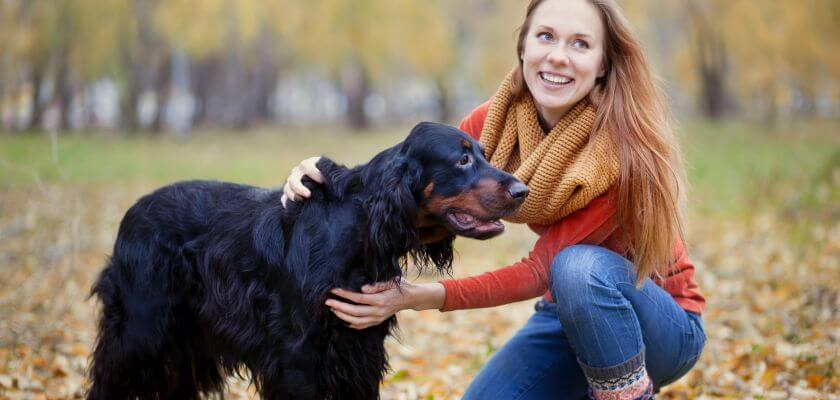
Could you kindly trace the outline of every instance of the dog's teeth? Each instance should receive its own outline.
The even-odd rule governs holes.
[[[459,222],[464,223],[470,223],[474,221],[474,217],[468,214],[460,213],[459,213],[455,215]]]

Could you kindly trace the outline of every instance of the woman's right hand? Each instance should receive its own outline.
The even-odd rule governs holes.
[[[324,184],[324,177],[318,169],[316,165],[321,157],[312,157],[303,160],[299,165],[293,168],[284,185],[283,190],[283,194],[281,198],[282,205],[285,207],[288,200],[294,201],[309,198],[311,193],[301,182],[305,175],[317,183]]]

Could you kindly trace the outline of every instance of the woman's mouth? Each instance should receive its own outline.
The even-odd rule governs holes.
[[[574,79],[566,76],[544,72],[539,72],[539,76],[542,81],[547,84],[551,86],[564,86],[569,85],[574,82]]]

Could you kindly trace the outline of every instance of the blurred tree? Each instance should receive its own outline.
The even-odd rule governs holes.
[[[191,61],[190,87],[196,99],[194,122],[201,123],[209,116],[218,116],[219,122],[232,127],[245,128],[260,120],[265,121],[270,117],[269,105],[281,66],[280,56],[283,50],[280,25],[284,22],[278,18],[291,7],[303,5],[292,0],[243,2],[230,0],[212,0],[205,2],[197,9],[194,1],[174,0],[165,2],[158,10],[156,18],[158,28],[171,45],[184,51]]]
[[[733,94],[743,106],[757,110],[757,114],[769,119],[779,118],[781,110],[801,116],[809,116],[815,113],[821,89],[827,81],[838,82],[838,43],[840,39],[837,26],[838,2],[831,0],[806,0],[799,2],[775,1],[762,2],[760,6],[750,0],[685,0],[679,3],[667,3],[671,11],[686,21],[688,45],[676,66],[683,71],[694,70],[696,75],[679,74],[683,81],[696,88],[700,99],[700,109],[705,116],[718,118],[727,113],[734,113]]]
[[[685,15],[689,36],[689,46],[699,80],[701,95],[701,109],[704,115],[713,119],[720,119],[727,111],[727,79],[730,65],[729,56],[725,39],[724,27],[720,22],[720,16],[730,2],[723,0],[685,0]]]
[[[165,77],[168,73],[169,48],[165,40],[157,30],[154,21],[155,11],[167,2],[161,2],[157,0],[130,0],[128,7],[128,12],[131,17],[126,34],[122,37],[123,41],[120,56],[123,66],[124,75],[122,81],[123,90],[120,107],[121,113],[121,120],[123,127],[131,132],[136,132],[140,127],[139,113],[141,95],[151,87],[155,87],[155,114],[152,119],[152,130],[160,129],[168,91],[165,87],[166,81]]]
[[[348,123],[355,129],[365,129],[368,125],[368,119],[364,109],[364,105],[371,89],[371,80],[379,77],[385,68],[390,40],[388,29],[390,22],[401,19],[399,15],[392,15],[387,12],[391,9],[399,9],[400,2],[385,2],[373,0],[361,0],[350,2],[339,0],[307,0],[308,7],[301,2],[295,10],[294,18],[285,19],[293,30],[289,32],[294,39],[295,51],[307,61],[327,67],[338,79],[347,99],[347,111]]]
[[[30,1],[7,1],[2,4],[4,37],[10,38],[3,53],[18,60],[11,66],[27,72],[30,104],[28,112],[29,119],[26,125],[30,129],[40,128],[43,113],[48,106],[55,106],[60,112],[59,127],[66,130],[70,125],[70,111],[79,87],[104,75],[115,71],[114,57],[117,47],[115,30],[127,20],[120,17],[121,2],[116,0],[90,1],[75,2],[67,0],[59,1],[34,0]],[[49,83],[49,92],[45,92],[45,83]],[[50,99],[45,101],[48,94]]]
[[[441,0],[428,0],[424,1],[405,1],[400,4],[404,9],[402,14],[411,16],[410,23],[403,23],[393,27],[396,31],[386,36],[392,40],[389,45],[397,62],[397,74],[401,73],[403,66],[417,75],[428,79],[437,91],[438,118],[442,121],[450,121],[454,116],[454,102],[452,90],[452,78],[459,60],[458,55],[462,45],[457,28],[458,20],[463,14],[459,13],[460,3]]]
[[[41,120],[46,104],[41,101],[42,88],[49,66],[54,41],[57,35],[56,29],[58,16],[53,7],[41,0],[31,2],[10,2],[4,3],[4,33],[9,39],[9,46],[3,46],[6,54],[17,59],[16,69],[25,70],[29,83],[29,99],[27,129],[34,130],[41,126]]]
[[[145,128],[164,130],[167,109],[192,116],[193,122],[245,129],[272,118],[272,103],[280,76],[296,71],[314,71],[341,88],[345,98],[347,122],[356,129],[369,126],[371,92],[376,90],[389,95],[384,85],[420,82],[422,90],[436,96],[438,118],[452,121],[456,106],[489,96],[517,61],[515,50],[516,29],[524,16],[525,2],[501,0],[249,0],[165,0],[0,0],[0,35],[5,41],[0,50],[0,106],[5,126],[41,127],[46,110],[56,110],[60,127],[68,128],[80,109],[84,126],[95,125],[91,92],[103,79],[117,83],[121,124],[129,132],[139,129],[141,108]],[[694,96],[700,114],[716,119],[727,114],[775,118],[836,112],[840,91],[840,4],[837,0],[769,1],[758,3],[751,0],[684,0],[677,2],[638,0],[624,4],[627,17],[638,30],[651,59],[668,78],[671,94]],[[154,109],[142,109],[142,97],[154,97]],[[195,99],[194,107],[179,108],[184,98]],[[426,112],[424,104],[413,111]]]
[[[439,0],[405,0],[397,2],[373,0],[361,0],[350,2],[343,0],[313,0],[299,3],[294,12],[286,14],[286,31],[295,51],[305,63],[312,63],[326,67],[338,79],[347,99],[347,118],[352,128],[364,129],[369,123],[365,108],[365,101],[374,86],[381,83],[391,74],[399,78],[408,77],[407,72],[412,72],[430,81],[439,93],[439,111],[441,118],[448,119],[452,112],[449,76],[455,66],[457,33],[453,26],[454,19],[449,17],[451,11],[458,6]]]
[[[482,89],[485,95],[494,93],[504,78],[518,62],[518,57],[516,53],[516,40],[518,33],[518,28],[525,16],[526,2],[521,2],[502,0],[466,0],[461,5],[464,18],[461,20],[462,30],[468,38],[473,48],[470,55],[475,61],[472,75],[475,84]]]

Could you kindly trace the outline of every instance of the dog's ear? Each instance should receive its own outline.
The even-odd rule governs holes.
[[[372,193],[366,205],[369,219],[367,244],[374,262],[385,267],[397,264],[401,265],[401,257],[419,245],[419,239],[415,225],[415,221],[418,209],[414,193],[422,171],[418,163],[404,154],[397,152],[382,162],[377,168],[379,175],[370,177],[367,184]]]

